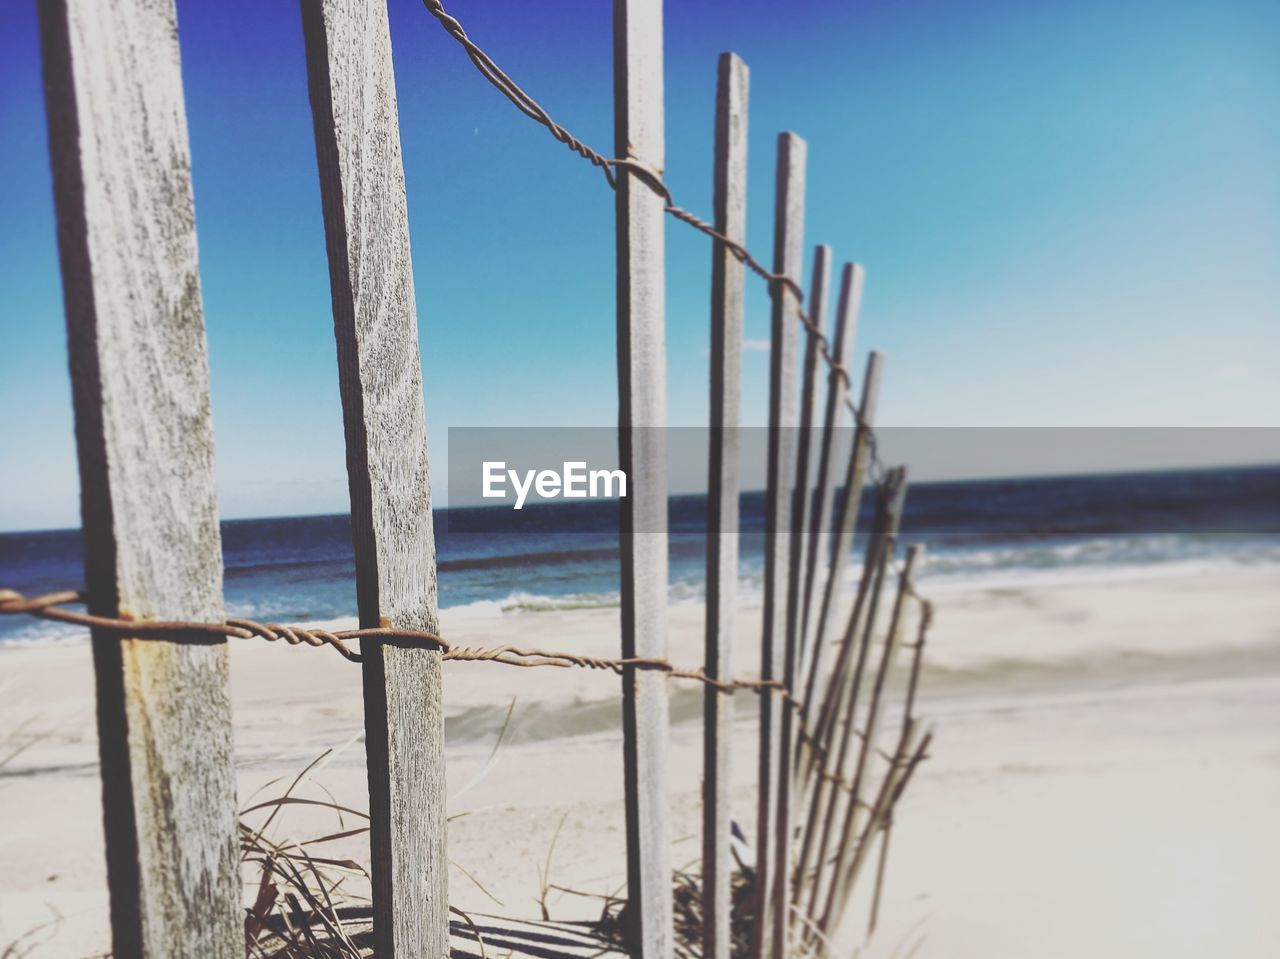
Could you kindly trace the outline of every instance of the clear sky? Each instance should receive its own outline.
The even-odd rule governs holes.
[[[1280,425],[1280,3],[1221,0],[1073,0],[1069,2],[902,0],[702,0],[666,4],[667,179],[681,204],[709,215],[715,65],[720,50],[736,50],[751,68],[749,245],[770,259],[774,136],[788,128],[810,144],[807,243],[825,242],[869,270],[857,364],[869,346],[888,352],[882,422],[918,426]],[[493,91],[416,0],[390,0],[433,462],[442,465],[450,425],[610,425],[615,419],[612,196],[599,176]],[[227,517],[345,510],[341,421],[320,205],[297,3],[178,0],[223,512]],[[34,0],[8,4],[0,48],[0,401],[5,417],[0,529],[76,525],[76,478]],[[606,0],[449,0],[471,35],[569,129],[606,152],[612,143],[610,7]],[[669,394],[673,423],[706,423],[709,244],[674,222],[668,229]],[[764,422],[768,354],[757,348],[745,356],[747,422]],[[768,306],[757,284],[749,301],[748,338],[767,337]]]

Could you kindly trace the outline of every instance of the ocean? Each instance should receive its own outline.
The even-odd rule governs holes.
[[[1007,588],[1039,582],[1160,575],[1274,566],[1280,573],[1280,466],[1086,476],[915,483],[909,490],[901,540],[926,545],[928,560],[919,582],[924,592],[974,587]],[[610,531],[617,503],[529,504],[519,533],[506,530],[509,506],[436,511],[438,565],[442,619],[479,614],[528,615],[555,609],[610,606],[618,603],[617,536]],[[336,623],[352,621],[356,607],[350,523],[346,515],[227,520],[222,525],[227,613],[281,622]],[[0,533],[0,585],[29,595],[79,586],[82,581],[79,530]],[[670,503],[670,595],[672,603],[701,603],[705,563],[705,497],[679,496]],[[740,596],[747,600],[760,595],[763,575],[764,496],[746,492],[741,499]],[[84,630],[20,617],[0,617],[0,644],[85,641]],[[847,573],[852,581],[860,572],[861,539]],[[861,529],[869,524],[872,496],[864,496]]]

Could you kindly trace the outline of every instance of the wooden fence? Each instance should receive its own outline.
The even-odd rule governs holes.
[[[730,956],[738,887],[748,888],[754,956],[823,952],[878,833],[886,850],[892,810],[927,742],[911,715],[928,607],[915,643],[903,643],[918,554],[902,568],[878,662],[872,662],[881,596],[887,593],[906,483],[900,470],[876,477],[877,512],[848,623],[835,634],[864,482],[877,466],[872,421],[883,360],[873,352],[855,411],[856,440],[842,469],[835,440],[850,401],[847,371],[864,277],[854,264],[843,270],[833,338],[825,335],[831,250],[817,248],[807,311],[801,309],[806,143],[789,132],[778,138],[774,263],[769,275],[745,252],[748,68],[731,53],[719,61],[712,227],[676,208],[656,173],[664,164],[661,0],[615,0],[615,158],[600,162],[616,187],[620,466],[639,481],[620,505],[622,658],[666,660],[667,558],[665,473],[665,425],[664,232],[668,213],[712,234],[706,676],[723,683],[733,679],[738,558],[739,420],[744,287],[748,269],[766,276],[773,297],[762,677],[754,862],[735,867],[731,850],[732,699],[721,685],[706,684],[702,952],[711,959]],[[41,35],[82,495],[88,612],[128,620],[220,621],[222,562],[214,487],[212,430],[188,143],[173,0],[40,0]],[[384,0],[302,0],[302,20],[326,237],[344,424],[361,627],[438,632],[437,581],[412,262],[388,19]],[[226,639],[135,639],[101,627],[93,639],[114,954],[119,957],[242,957],[245,948]],[[364,639],[362,653],[371,832],[372,946],[378,957],[445,956],[449,951],[441,647],[393,639]],[[667,688],[662,670],[622,667],[630,951],[650,959],[674,954]],[[883,773],[873,775],[888,673],[901,646],[916,651],[899,735]],[[435,0],[427,7],[461,43],[466,34]],[[827,401],[817,422],[825,360]],[[564,130],[526,110],[565,142]],[[488,80],[499,81],[468,46]]]

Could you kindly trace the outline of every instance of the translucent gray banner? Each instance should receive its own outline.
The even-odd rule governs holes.
[[[903,533],[921,537],[1065,536],[1106,533],[1280,534],[1280,428],[947,428],[903,427],[877,430],[874,454],[883,466],[906,465],[910,474]],[[448,531],[596,535],[616,531],[619,499],[655,480],[652,476],[625,476],[620,472],[617,430],[591,427],[477,428],[449,429],[446,503],[438,522]],[[672,501],[666,527],[635,532],[704,532],[711,429],[674,427],[662,430],[668,452],[667,487]],[[767,531],[764,495],[770,431],[761,427],[742,427],[717,438],[736,452],[742,492],[739,532]],[[837,502],[845,485],[855,429],[842,427],[831,436],[829,460]],[[821,430],[808,433],[810,489],[818,484],[822,443]],[[863,500],[864,515],[874,508],[874,494]]]

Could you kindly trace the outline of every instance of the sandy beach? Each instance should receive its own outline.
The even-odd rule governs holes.
[[[861,955],[962,957],[1197,956],[1265,957],[1280,954],[1280,915],[1274,908],[1280,848],[1280,572],[1261,570],[1006,588],[937,590],[938,620],[926,657],[921,711],[937,723],[935,747],[907,794],[897,819],[880,926]],[[448,665],[446,683],[452,902],[467,910],[535,918],[550,849],[549,883],[588,894],[615,894],[623,880],[622,778],[617,678],[607,674],[461,663]],[[0,947],[49,922],[22,941],[37,956],[88,956],[107,949],[107,908],[90,655],[83,645],[0,648]],[[238,642],[231,650],[241,803],[270,796],[325,749],[335,749],[300,792],[362,810],[366,803],[358,668],[326,651]],[[616,655],[616,609],[443,618],[453,641],[487,646],[509,641],[602,655]],[[700,688],[672,683],[675,863],[695,866],[699,857]],[[752,821],[754,704],[739,696],[738,815]],[[702,608],[684,604],[671,610],[671,659],[695,665],[701,661]],[[289,810],[273,827],[280,837],[304,838],[338,830],[331,810]],[[758,669],[759,607],[740,612],[740,674]],[[598,913],[600,901],[552,889],[545,899],[551,915],[570,919]],[[857,902],[840,941],[861,941],[866,908]],[[358,837],[339,844],[343,854],[365,860],[368,848]],[[490,754],[514,699],[509,735],[491,763]]]

